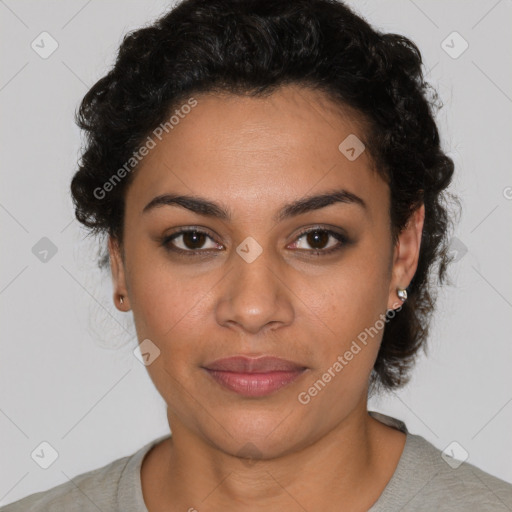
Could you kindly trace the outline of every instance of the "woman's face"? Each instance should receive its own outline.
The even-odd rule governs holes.
[[[168,131],[143,160],[126,194],[123,260],[115,244],[110,244],[116,292],[126,295],[122,310],[132,309],[139,341],[150,340],[161,352],[146,368],[167,405],[172,430],[185,431],[231,455],[257,451],[264,458],[278,456],[310,445],[366,406],[367,382],[380,345],[386,310],[400,307],[395,288],[408,286],[416,268],[422,218],[404,232],[395,248],[391,241],[388,185],[372,170],[369,155],[359,144],[365,137],[357,123],[318,92],[287,86],[267,98],[196,95],[197,105]],[[274,373],[247,376],[211,371],[213,361],[234,356],[272,356],[292,362],[298,370]],[[225,218],[162,201],[147,207],[155,198],[168,194],[192,196],[213,203],[227,214]],[[336,191],[348,199],[327,204],[318,201],[307,208],[284,209],[297,201]],[[192,226],[202,233],[183,235],[171,236]],[[301,235],[302,230],[315,228],[320,231]]]

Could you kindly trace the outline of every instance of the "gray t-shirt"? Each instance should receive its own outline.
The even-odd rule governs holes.
[[[395,472],[380,497],[368,512],[432,512],[453,511],[476,512],[497,511],[512,512],[512,485],[485,472],[468,463],[456,464],[452,459],[450,465],[442,458],[441,451],[420,436],[409,433],[403,421],[371,411],[372,416],[383,423],[403,431],[407,435],[404,449]],[[116,460],[105,466],[82,474],[69,481],[43,492],[39,492],[0,508],[0,512],[100,512],[148,512],[143,499],[140,475],[141,464],[144,456],[152,446],[170,436],[166,435],[149,442],[133,454]]]

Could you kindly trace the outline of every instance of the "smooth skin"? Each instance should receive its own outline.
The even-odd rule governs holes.
[[[206,94],[195,96],[199,104],[146,155],[127,190],[122,248],[113,237],[109,240],[115,304],[122,311],[132,310],[139,341],[150,339],[161,353],[146,369],[168,407],[167,414],[172,437],[156,445],[144,458],[141,471],[142,492],[149,511],[296,511],[337,510],[366,511],[378,499],[396,468],[405,443],[404,434],[373,419],[367,413],[368,380],[382,339],[381,329],[307,405],[300,402],[297,395],[308,390],[366,328],[373,327],[386,310],[400,308],[396,291],[409,285],[417,267],[424,216],[423,205],[412,214],[396,245],[392,244],[389,213],[390,189],[374,170],[368,149],[352,162],[337,147],[351,133],[364,140],[364,130],[356,114],[333,103],[321,92],[289,85],[264,98]],[[222,387],[200,367],[216,359],[241,354],[251,356],[269,355],[288,359],[308,368],[296,381],[265,397],[246,398]],[[351,202],[340,202],[278,221],[273,218],[284,205],[302,198],[341,189],[361,197],[367,207]],[[192,195],[213,201],[231,213],[230,221],[206,216],[176,205],[164,205],[142,212],[153,198],[168,193]],[[299,235],[303,228],[329,229],[346,234],[350,241],[329,255],[314,255],[341,244],[335,237]],[[189,226],[208,234],[198,241],[186,234],[166,243],[189,252],[180,256],[167,248],[162,240]],[[249,264],[235,249],[249,236],[262,248],[262,253]]]

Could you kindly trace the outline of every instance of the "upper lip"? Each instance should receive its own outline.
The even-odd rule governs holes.
[[[282,371],[293,371],[304,370],[306,367],[297,363],[287,360],[275,357],[267,356],[258,357],[258,358],[243,356],[234,356],[225,358],[218,359],[204,366],[208,370],[224,371],[240,373],[262,373]]]

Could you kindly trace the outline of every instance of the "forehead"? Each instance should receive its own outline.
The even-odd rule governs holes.
[[[354,160],[350,145],[358,152],[363,146],[358,146],[365,138],[362,124],[354,113],[331,102],[323,93],[293,86],[285,86],[265,98],[222,94],[206,94],[193,96],[198,105],[191,109],[184,109],[179,117],[175,115],[172,129],[163,132],[160,140],[152,136],[156,143],[141,163],[128,192],[127,199],[140,210],[154,197],[160,194],[174,192],[192,194],[216,199],[224,203],[243,202],[245,212],[255,211],[260,207],[277,209],[282,203],[311,193],[337,188],[343,188],[371,202],[371,196],[381,194],[385,184],[373,170],[371,159],[366,149]]]

